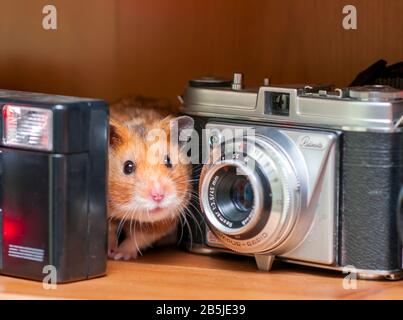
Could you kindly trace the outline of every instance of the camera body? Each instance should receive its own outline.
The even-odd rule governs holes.
[[[241,74],[235,74],[233,82],[210,78],[191,80],[182,98],[184,113],[194,117],[197,134],[191,138],[199,140],[198,162],[195,166],[194,188],[200,199],[193,203],[196,220],[192,221],[185,241],[190,251],[201,253],[225,252],[254,256],[259,269],[270,271],[274,258],[278,258],[286,262],[356,273],[362,279],[399,279],[403,276],[402,263],[402,249],[398,230],[403,195],[399,196],[403,183],[403,92],[389,87],[375,86],[335,89],[329,86],[310,86],[304,85],[280,87],[265,85],[257,89],[244,89]]]

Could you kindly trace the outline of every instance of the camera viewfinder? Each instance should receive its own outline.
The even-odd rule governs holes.
[[[289,116],[290,100],[290,95],[289,93],[277,92],[265,92],[265,114],[283,116]]]

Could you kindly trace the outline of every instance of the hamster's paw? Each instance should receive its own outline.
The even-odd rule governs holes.
[[[136,259],[137,257],[138,256],[136,251],[128,252],[118,252],[120,251],[112,253],[109,257],[111,257],[110,258],[117,261],[120,260],[128,261],[132,259]]]
[[[132,259],[136,259],[138,256],[138,252],[136,248],[133,248],[133,245],[130,240],[126,239],[115,250],[108,252],[108,255],[110,259],[117,260],[122,260],[127,261]]]
[[[108,248],[108,256],[109,258],[113,258],[113,257],[116,252],[118,248],[117,245],[109,243]]]
[[[116,229],[115,225],[110,223],[109,227],[108,242],[108,257],[111,259],[113,259],[114,254],[116,251],[118,247],[118,239],[116,233]]]
[[[117,252],[118,248],[117,241],[109,241],[108,246],[108,256],[110,259],[114,259],[114,257]]]
[[[110,259],[114,259],[114,258],[117,253],[117,248],[109,249],[108,247],[108,258]]]

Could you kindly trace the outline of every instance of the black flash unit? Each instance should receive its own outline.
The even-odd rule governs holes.
[[[101,100],[3,90],[0,90],[0,109],[1,113],[0,128],[0,274],[8,275],[42,281],[52,269],[58,283],[87,279],[105,274],[107,257],[107,228],[106,195],[108,132],[108,104]]]

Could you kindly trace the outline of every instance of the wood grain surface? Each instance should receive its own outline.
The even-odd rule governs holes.
[[[45,0],[2,0],[0,6],[2,17],[0,21],[0,87],[4,88],[105,98],[112,101],[128,94],[140,94],[174,100],[183,90],[188,79],[202,75],[220,75],[229,77],[235,71],[244,72],[248,85],[260,85],[265,77],[270,77],[273,83],[334,83],[340,86],[348,85],[359,71],[364,69],[377,60],[383,58],[392,63],[403,60],[403,21],[400,16],[403,11],[403,0],[397,0],[195,0],[52,0],[58,11],[58,30],[46,31],[42,28],[42,7],[49,2]],[[358,11],[358,29],[347,31],[342,28],[343,6],[354,4]]]
[[[70,284],[59,285],[56,290],[44,290],[41,283],[7,277],[0,276],[0,299],[403,299],[403,281],[358,281],[357,289],[347,290],[343,288],[343,275],[339,273],[317,269],[277,263],[272,272],[268,273],[257,271],[253,259],[227,255],[211,256],[203,256],[192,254],[176,249],[159,249],[146,252],[144,256],[133,262],[108,262],[108,275],[104,277]]]

